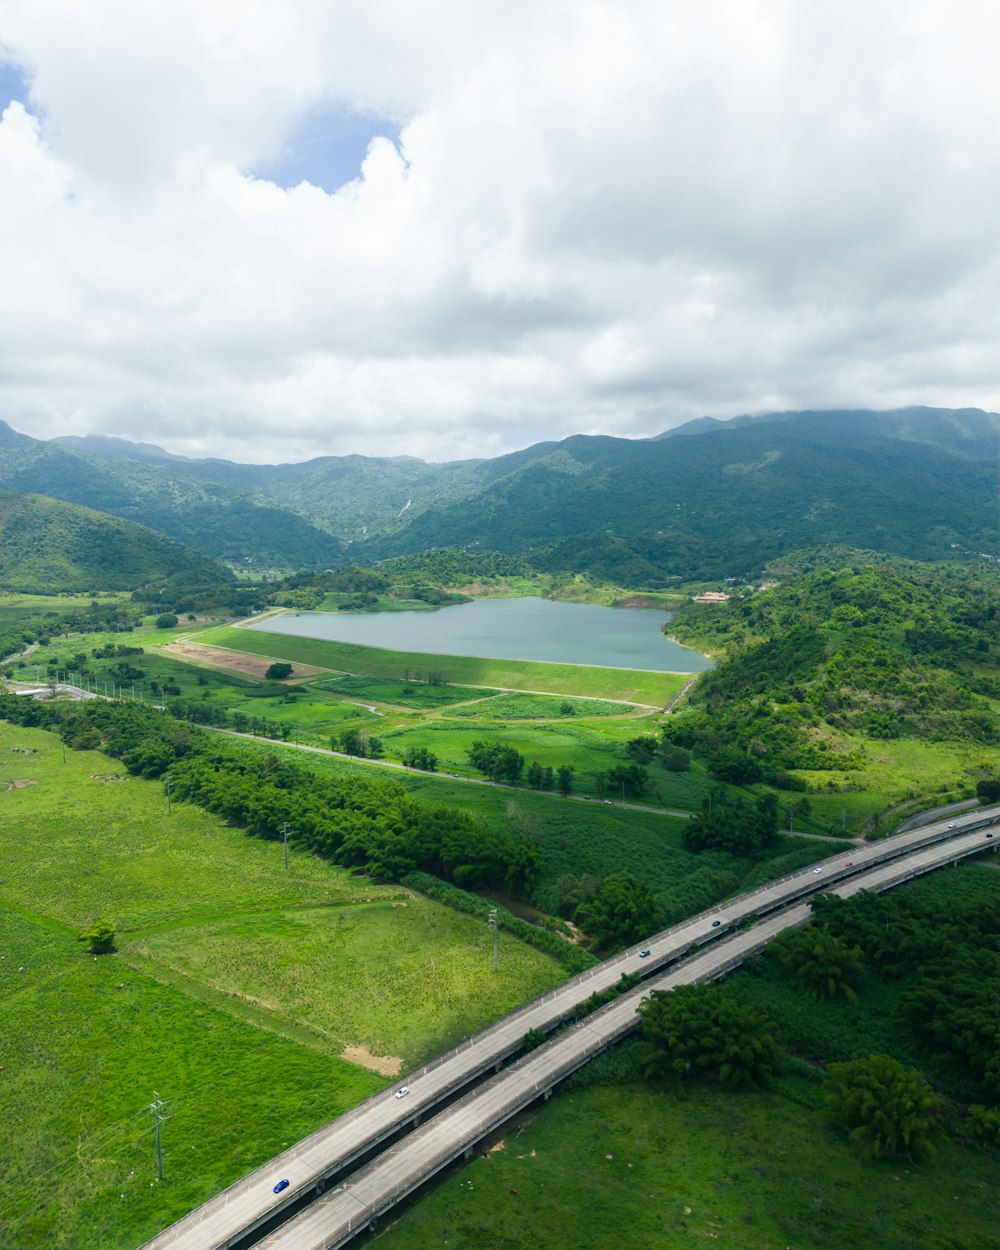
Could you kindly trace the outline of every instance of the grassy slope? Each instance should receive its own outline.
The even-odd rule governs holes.
[[[647,1246],[665,1250],[711,1245],[723,1250],[841,1250],[877,1246],[882,1250],[937,1250],[951,1235],[970,1247],[995,1246],[996,1210],[995,1161],[948,1144],[937,1162],[919,1166],[897,1160],[866,1167],[857,1161],[844,1138],[819,1124],[814,1111],[772,1093],[733,1093],[705,1083],[680,1100],[631,1084],[578,1090],[553,1100],[524,1127],[509,1132],[502,1148],[450,1175],[372,1243],[381,1250],[417,1250],[444,1244],[451,1250],[612,1250]]]
[[[458,656],[442,656],[374,649],[353,644],[322,641],[223,627],[198,634],[194,640],[202,644],[295,661],[368,676],[398,678],[432,672],[442,673],[447,682],[546,693],[604,697],[662,707],[688,679],[684,675],[632,670]]]
[[[168,818],[161,785],[120,777],[121,766],[96,752],[62,752],[55,735],[0,724],[0,924],[5,938],[0,970],[0,1158],[0,1237],[6,1250],[28,1250],[42,1243],[71,1250],[127,1250],[225,1183],[382,1086],[385,1080],[335,1057],[345,1041],[415,1062],[563,978],[559,969],[541,953],[508,939],[500,977],[492,973],[485,928],[475,920],[293,852],[286,875],[279,845],[251,839],[195,808],[177,804]],[[151,1190],[153,1156],[144,1109],[156,1088],[175,1113],[167,1128],[167,1181]],[[76,942],[77,931],[100,914],[119,926],[118,954],[94,960]],[[51,1201],[32,1217],[27,1177],[58,1173]]]

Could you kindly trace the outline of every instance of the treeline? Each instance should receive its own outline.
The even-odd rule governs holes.
[[[357,606],[374,603],[379,595],[393,594],[399,597],[415,599],[436,605],[466,601],[466,596],[449,592],[448,588],[479,582],[493,582],[510,577],[531,577],[535,572],[528,560],[520,556],[495,551],[467,552],[453,547],[383,561],[374,567],[358,565],[321,571],[301,570],[282,579],[272,590],[274,603],[307,609],[318,607],[326,593],[350,594],[358,599]]]
[[[277,840],[287,822],[291,842],[344,866],[363,869],[382,879],[395,880],[417,869],[448,878],[464,888],[496,888],[518,897],[529,893],[541,866],[541,856],[533,841],[516,830],[494,831],[455,809],[417,804],[398,784],[388,779],[321,775],[288,760],[206,735],[191,725],[141,705],[95,701],[70,705],[1,695],[0,716],[14,723],[52,729],[63,734],[71,746],[99,747],[122,762],[131,773],[147,778],[170,776],[173,797],[195,803],[258,836]]]

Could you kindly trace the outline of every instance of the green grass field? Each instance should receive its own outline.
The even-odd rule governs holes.
[[[0,999],[0,1241],[6,1249],[131,1250],[149,1235],[247,1170],[384,1085],[386,1079],[338,1057],[347,1043],[412,1064],[563,979],[561,968],[540,952],[507,938],[500,974],[493,974],[487,929],[480,923],[394,886],[384,887],[293,850],[286,873],[279,844],[252,839],[197,808],[175,803],[168,816],[162,784],[124,777],[120,765],[97,752],[63,750],[54,734],[0,724]],[[169,1102],[172,1116],[165,1129],[166,1180],[156,1184],[146,1107],[155,1089]],[[85,954],[76,934],[98,916],[115,922],[117,953],[95,959]],[[37,1211],[34,1191],[41,1176],[54,1178]]]
[[[809,800],[817,817],[834,826],[843,819],[848,829],[858,828],[873,815],[911,798],[940,795],[940,802],[948,802],[948,796],[965,797],[974,794],[977,779],[996,773],[996,749],[988,745],[969,742],[932,742],[909,738],[886,740],[862,739],[854,736],[850,743],[863,749],[866,758],[863,766],[844,774],[802,771],[798,773],[810,786]],[[836,787],[849,787],[830,792],[825,789],[832,783]]]
[[[134,970],[122,956],[86,957],[71,931],[30,919],[0,904],[4,959],[0,960],[0,1158],[0,1239],[6,1250],[129,1250],[239,1176],[382,1086],[375,1074],[241,1022]],[[157,1182],[149,1106],[155,1089],[167,1101],[170,1118],[163,1127],[164,1182]]]
[[[489,696],[484,690],[450,685],[443,686],[409,682],[401,680],[369,678],[345,675],[314,683],[314,688],[373,703],[381,703],[418,710],[430,710],[473,699],[480,700]]]
[[[458,656],[442,656],[374,649],[353,644],[298,638],[226,626],[200,632],[191,639],[203,645],[213,645],[253,654],[289,660],[359,675],[407,680],[438,672],[449,683],[545,693],[599,697],[663,707],[688,679],[686,675],[632,670]]]
[[[590,718],[634,715],[636,709],[630,705],[595,699],[558,699],[545,696],[509,694],[481,698],[473,704],[456,709],[453,715],[495,721],[536,719],[541,720],[569,720],[574,717]]]
[[[509,1130],[499,1146],[446,1177],[369,1244],[381,1250],[421,1250],[438,1245],[453,1250],[621,1250],[630,1246],[674,1250],[707,1245],[729,1250],[943,1250],[959,1246],[987,1250],[996,1246],[997,1211],[996,1160],[947,1143],[938,1160],[918,1166],[904,1160],[861,1165],[843,1136],[819,1124],[815,1111],[775,1093],[736,1093],[704,1082],[680,1100],[633,1083],[580,1089],[557,1096],[529,1120]]]

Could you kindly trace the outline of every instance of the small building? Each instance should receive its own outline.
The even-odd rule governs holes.
[[[728,602],[732,596],[722,592],[713,592],[709,591],[693,596],[693,602],[717,603]]]

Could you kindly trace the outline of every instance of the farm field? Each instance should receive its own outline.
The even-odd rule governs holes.
[[[185,636],[184,629],[169,630],[148,629],[125,635],[71,635],[56,640],[27,659],[20,674],[44,678],[47,664],[63,671],[85,663],[92,688],[121,681],[120,657],[92,659],[92,650],[123,645],[145,647],[143,655],[124,658],[124,663],[135,668],[124,695],[154,702],[179,698],[190,717],[326,748],[347,728],[380,737],[385,758],[399,762],[409,750],[425,748],[437,754],[439,771],[477,778],[482,776],[468,764],[467,751],[475,739],[502,741],[544,767],[573,766],[573,792],[600,799],[605,788],[596,775],[628,761],[624,746],[631,738],[656,734],[657,718],[653,709],[602,698],[497,692],[488,688],[439,685],[413,679],[346,674],[324,675],[296,668],[289,682],[267,681],[262,675],[270,660],[257,660],[258,677],[204,663],[204,656],[216,656],[219,665],[251,661],[249,654],[205,648],[195,657],[164,651],[164,645]],[[696,813],[714,784],[699,764],[681,772],[669,771],[657,755],[648,764],[649,783],[638,802]],[[808,830],[823,828],[805,818],[798,825]],[[583,678],[597,670],[576,668]],[[245,639],[247,632],[233,628],[232,633]],[[871,813],[858,811],[857,824]]]
[[[225,626],[198,633],[197,642],[309,664],[360,675],[405,679],[426,677],[430,673],[437,673],[450,683],[546,693],[601,697],[662,708],[687,680],[685,675],[637,670],[591,667],[527,661],[483,659],[475,657],[440,656],[375,649],[348,644],[277,635]]]
[[[994,1248],[998,1215],[995,1158],[946,1143],[938,1160],[917,1166],[904,1159],[862,1165],[843,1136],[819,1123],[814,1105],[803,1106],[775,1091],[738,1093],[704,1082],[679,1099],[632,1082],[567,1090],[508,1132],[491,1150],[450,1175],[411,1206],[369,1244],[378,1250],[419,1250],[443,1244],[451,1250],[616,1250],[643,1245],[670,1250],[709,1244],[723,1250],[825,1250],[877,1246],[882,1250],[941,1250],[953,1246]],[[797,1095],[807,1100],[816,1087],[800,1081]]]
[[[0,981],[4,1004],[0,1029],[0,1151],[10,1163],[0,1174],[0,1238],[6,1250],[30,1250],[41,1243],[41,1229],[59,1230],[43,1244],[74,1250],[128,1250],[213,1191],[374,1091],[388,1079],[358,1065],[372,1056],[414,1062],[563,979],[565,974],[547,955],[507,937],[500,975],[493,974],[486,926],[396,886],[383,887],[293,850],[286,873],[279,844],[257,840],[184,803],[168,813],[162,784],[123,777],[120,764],[94,751],[63,751],[56,735],[0,723],[0,921],[5,937]],[[146,1108],[155,1089],[170,1104],[165,1181],[157,1184]],[[115,923],[117,953],[95,959],[84,954],[76,935],[98,916]],[[59,1178],[37,1216],[30,1215],[29,1179],[53,1173]],[[339,1057],[348,1045],[359,1063]]]

